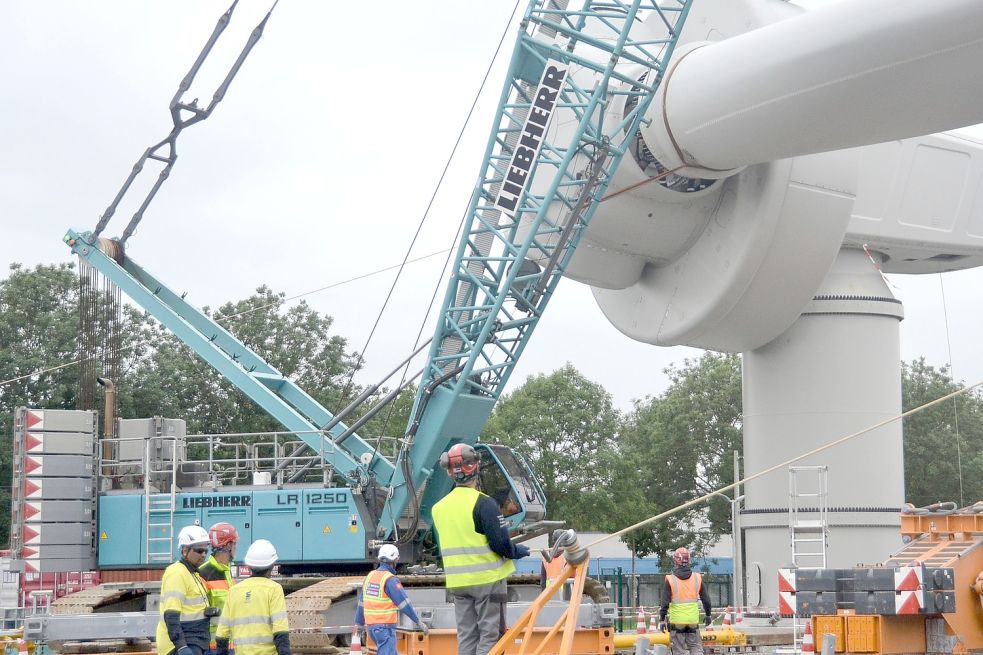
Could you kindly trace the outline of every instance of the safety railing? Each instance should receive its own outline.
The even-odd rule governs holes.
[[[305,442],[292,432],[263,432],[258,433],[205,434],[180,437],[118,438],[105,440],[112,455],[106,458],[100,448],[97,470],[102,471],[102,489],[143,489],[148,493],[170,493],[174,488],[193,487],[210,487],[257,484],[282,484],[290,482],[331,483],[332,471],[325,464],[329,452],[312,452],[299,456],[293,454]],[[380,442],[381,457],[396,450],[396,440],[384,438]]]

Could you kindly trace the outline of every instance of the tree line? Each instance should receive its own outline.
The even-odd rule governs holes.
[[[499,400],[481,439],[511,445],[530,461],[548,498],[549,516],[581,530],[615,531],[733,482],[733,453],[742,449],[741,359],[738,355],[709,352],[666,369],[669,385],[661,394],[636,399],[628,410],[619,410],[603,386],[586,378],[570,363],[551,373],[531,376]],[[76,409],[77,372],[74,366],[45,370],[77,359],[78,280],[71,263],[27,269],[14,263],[0,285],[0,381],[17,380],[0,385],[0,429],[7,437],[0,439],[0,541],[6,542],[9,530],[12,416],[14,406]],[[270,432],[280,426],[148,315],[128,305],[124,307],[121,379],[117,380],[119,416],[126,418],[161,416],[186,419],[189,434]],[[332,332],[332,319],[302,302],[287,306],[284,295],[262,286],[248,298],[203,310],[332,411],[345,406],[363,390],[353,380],[362,360],[343,337]],[[918,506],[951,499],[964,505],[983,498],[983,433],[983,398],[973,392],[905,419],[904,428],[906,500]],[[730,505],[721,498],[623,537],[637,555],[664,554],[682,542],[699,552],[730,531]],[[901,364],[905,411],[958,389],[947,368],[933,367],[921,359]],[[369,439],[402,435],[416,389],[410,388],[359,431]]]

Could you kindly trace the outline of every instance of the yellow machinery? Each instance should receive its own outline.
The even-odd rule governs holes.
[[[553,549],[553,557],[562,548],[568,563],[562,574],[548,585],[492,649],[488,655],[610,655],[614,653],[614,626],[585,627],[578,625],[579,610],[584,591],[589,555],[580,545],[573,530],[569,530]],[[431,629],[428,635],[413,631],[397,630],[397,652],[401,655],[455,655],[457,651],[457,630],[447,629]],[[566,583],[572,579],[572,589],[568,605],[552,626],[537,625],[540,613],[546,605]],[[370,637],[368,644],[369,653],[374,653],[375,649]]]
[[[745,633],[733,629],[729,626],[701,630],[701,638],[704,645],[708,647],[719,646],[747,646],[747,637]],[[644,634],[619,634],[614,637],[615,650],[633,650],[637,639],[641,637],[646,637],[652,645],[669,645],[670,637],[669,632],[656,632]]]

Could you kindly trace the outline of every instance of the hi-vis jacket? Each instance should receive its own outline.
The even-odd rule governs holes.
[[[230,639],[234,642],[236,655],[274,655],[277,651],[274,641],[274,635],[278,633],[287,633],[289,629],[283,589],[279,584],[265,577],[254,576],[240,582],[229,590],[224,610],[219,619],[216,636],[220,639]]]
[[[209,605],[222,610],[225,604],[228,592],[234,583],[231,573],[231,567],[216,560],[211,554],[204,564],[197,570],[204,581]],[[210,647],[213,651],[216,647],[215,638],[218,622],[217,619],[210,621]]]
[[[190,644],[207,650],[209,643],[209,619],[205,618],[204,611],[207,606],[206,589],[203,581],[193,567],[182,559],[168,566],[163,575],[161,586],[160,610],[161,618],[157,626],[156,634],[157,652],[165,655],[174,649]],[[178,614],[180,629],[173,634],[165,622],[165,615],[172,612]]]
[[[474,510],[476,505],[484,495],[475,489],[467,486],[458,486],[432,507],[432,516],[437,532],[446,578],[446,587],[450,589],[471,586],[489,584],[505,579],[516,570],[514,562],[492,550],[487,536],[478,532],[475,528]]]
[[[398,620],[398,607],[385,591],[385,586],[389,579],[393,577],[392,573],[383,569],[376,569],[368,574],[363,582],[362,593],[362,601],[365,625],[386,624],[396,624]]]
[[[700,614],[700,593],[702,586],[702,578],[701,574],[694,572],[689,578],[681,579],[671,574],[665,578],[672,591],[668,614],[668,620],[671,625],[698,625]]]
[[[356,608],[355,621],[356,625],[390,625],[395,626],[398,622],[398,612],[403,611],[411,621],[418,624],[419,618],[412,606],[400,581],[395,575],[394,569],[388,563],[381,563],[379,567],[367,575],[363,583]]]

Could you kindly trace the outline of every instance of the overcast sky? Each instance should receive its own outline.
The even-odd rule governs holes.
[[[179,141],[179,161],[128,246],[129,255],[199,307],[247,297],[262,283],[291,296],[400,263],[418,226],[515,4],[512,0],[350,3],[283,0],[225,99],[208,121],[187,129]],[[6,2],[0,24],[0,72],[6,100],[0,104],[0,226],[0,265],[16,262],[31,266],[69,260],[61,238],[67,228],[92,229],[144,149],[170,131],[167,104],[228,4],[204,0],[143,2],[96,0],[88,2]],[[701,354],[690,348],[660,348],[631,341],[606,323],[587,288],[567,280],[560,287],[513,376],[512,389],[534,372],[548,373],[568,362],[612,392],[619,408],[666,388],[665,366]],[[979,297],[983,273],[974,271],[936,276],[890,278],[908,314],[902,325],[902,358],[925,357],[936,366],[948,362],[950,340],[955,376],[972,383],[982,379]],[[504,73],[504,65],[496,67],[411,256],[418,257],[450,248],[478,171]],[[408,266],[366,352],[367,367],[359,382],[370,383],[410,352],[442,270],[444,254]],[[361,351],[396,272],[388,272],[305,297],[312,307],[335,318],[335,330]],[[189,94],[204,106],[270,3],[243,0]],[[106,235],[119,235],[146,189],[142,185],[119,210]],[[510,52],[515,29],[509,30],[501,62]],[[156,170],[144,172],[144,185],[152,183]],[[942,299],[943,285],[948,312],[947,332]]]

